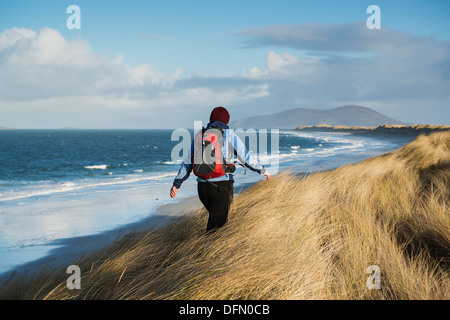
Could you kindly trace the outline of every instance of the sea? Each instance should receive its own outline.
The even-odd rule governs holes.
[[[169,195],[170,188],[180,166],[180,159],[173,159],[173,150],[183,142],[174,134],[174,130],[80,130],[74,129],[42,130],[0,130],[0,274],[7,274],[21,266],[49,255],[52,251],[61,246],[61,240],[99,234],[147,219],[155,214],[158,207],[181,201],[196,194],[196,178],[193,174],[182,186],[173,200]],[[257,150],[251,150],[272,175],[287,170],[300,174],[332,169],[345,164],[358,162],[371,157],[397,149],[409,141],[326,132],[276,131],[267,130],[267,140],[260,132]],[[264,179],[264,177],[238,165],[235,174],[235,192]],[[250,139],[244,139],[248,148],[252,149]],[[261,147],[263,142],[269,144],[267,150]],[[273,142],[272,136],[277,138],[277,147]]]

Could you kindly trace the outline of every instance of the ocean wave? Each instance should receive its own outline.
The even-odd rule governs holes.
[[[106,181],[86,180],[59,182],[55,182],[43,181],[37,184],[32,184],[27,187],[8,191],[1,194],[0,201],[8,201],[21,199],[25,199],[37,196],[50,196],[54,194],[60,194],[64,193],[85,191],[88,192],[93,189],[105,187],[116,187],[122,185],[129,185],[133,184],[144,183],[147,181],[163,181],[167,179],[175,177],[176,172],[171,173],[163,172],[165,173],[154,174],[156,173],[140,175],[138,174],[133,174],[122,177],[110,178]]]
[[[182,162],[181,160],[169,161],[163,161],[159,160],[161,161],[155,161],[154,163],[158,164],[169,165],[181,164]]]
[[[45,180],[41,181],[23,181],[17,182],[4,180],[0,182],[0,201],[23,199],[39,196],[50,196],[58,194],[64,195],[69,194],[88,193],[120,188],[127,188],[135,186],[145,186],[146,182],[158,181],[167,182],[176,175],[177,171],[174,167],[182,161],[172,161],[168,159],[156,161],[150,161],[150,169],[154,163],[163,165],[164,171],[150,172],[139,168],[133,168],[126,160],[117,165],[111,164],[95,164],[84,166],[85,170],[99,170],[98,178],[92,177],[62,182]],[[360,137],[355,137],[297,132],[284,132],[283,135],[292,135],[304,138],[311,138],[317,142],[315,148],[301,142],[294,142],[290,145],[281,145],[284,149],[262,154],[254,154],[262,164],[290,165],[296,162],[301,165],[303,160],[309,161],[315,157],[324,159],[338,155],[346,155],[353,152],[359,153],[386,147],[387,143]],[[129,169],[127,174],[122,175],[112,170],[120,167]]]
[[[93,165],[91,166],[84,166],[85,169],[96,170],[104,170],[108,168],[108,165]]]

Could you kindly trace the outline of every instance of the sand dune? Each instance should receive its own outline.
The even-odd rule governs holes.
[[[63,269],[60,273],[43,273],[26,283],[14,278],[0,289],[0,298],[27,299],[446,299],[450,298],[450,232],[450,131],[423,135],[396,151],[332,170],[301,176],[286,172],[268,181],[262,181],[238,195],[233,203],[228,224],[213,234],[205,235],[206,213],[203,209],[179,219],[162,228],[151,230],[127,237],[105,249],[99,254],[76,261],[82,270],[81,290],[68,290],[66,286],[67,275]],[[369,266],[377,266],[381,272],[380,289],[368,289]]]

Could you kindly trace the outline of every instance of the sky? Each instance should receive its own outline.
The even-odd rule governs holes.
[[[368,107],[403,122],[450,125],[450,0],[400,0],[317,0],[175,1],[107,1],[45,0],[39,1],[1,0],[0,5],[0,126],[18,128],[61,128],[65,127],[117,129],[134,128],[191,128],[195,120],[208,121],[211,110],[216,106],[225,106],[230,112],[231,120],[255,115],[270,114],[294,108],[329,109],[345,105],[359,105]],[[369,29],[366,23],[373,13],[366,10],[372,4],[380,8],[380,29]],[[73,22],[73,11],[66,12],[70,5],[79,6],[79,29],[69,29],[67,22]]]

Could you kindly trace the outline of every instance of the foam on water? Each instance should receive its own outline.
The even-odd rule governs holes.
[[[127,175],[107,180],[89,179],[73,181],[55,182],[44,181],[30,182],[29,186],[19,188],[16,190],[13,189],[0,193],[0,205],[2,201],[8,201],[31,198],[41,196],[49,196],[62,193],[69,194],[75,191],[84,191],[85,193],[103,187],[110,187],[111,191],[115,188],[125,188],[129,187],[133,184],[142,183],[148,181],[166,180],[173,177],[177,174],[173,172],[160,173],[152,173],[140,175]],[[143,172],[142,168],[141,170],[134,170],[138,173]]]

